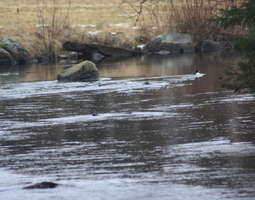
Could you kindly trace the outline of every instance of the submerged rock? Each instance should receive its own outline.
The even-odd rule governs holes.
[[[57,188],[55,187],[59,186],[59,184],[52,182],[43,182],[39,183],[22,188],[25,189],[46,189]]]
[[[89,61],[84,61],[80,63],[75,65],[72,67],[67,69],[63,72],[58,75],[57,78],[58,81],[72,82],[73,81],[93,81],[98,80],[99,76],[99,74],[98,70],[96,66],[93,62]]]
[[[149,42],[147,43],[143,49],[146,53],[152,54],[167,55],[175,55],[193,53],[195,52],[195,50],[191,35],[187,34],[177,33],[170,33],[168,34],[160,35],[154,38]]]
[[[16,62],[18,64],[24,64],[28,63],[31,59],[31,57],[28,51],[19,43],[11,38],[8,38],[8,37],[1,40],[0,41],[0,47],[6,50],[13,58]]]

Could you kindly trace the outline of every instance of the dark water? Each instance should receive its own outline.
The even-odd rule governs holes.
[[[227,199],[255,199],[255,97],[250,94],[234,94],[221,88],[219,79],[228,65],[236,64],[240,58],[233,56],[223,56],[212,55],[203,57],[151,58],[141,58],[115,63],[106,63],[99,66],[102,78],[96,83],[59,83],[55,82],[56,73],[62,70],[63,66],[33,66],[12,68],[3,66],[0,71],[0,199],[10,200],[39,199],[82,199],[105,200],[120,199],[163,200],[208,199],[212,200]],[[26,191],[22,187],[42,181],[51,181],[62,184],[58,189]],[[200,75],[191,74],[197,69],[201,71]]]

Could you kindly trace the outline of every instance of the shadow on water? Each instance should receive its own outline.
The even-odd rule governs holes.
[[[55,82],[56,73],[63,70],[63,66],[29,66],[23,69],[9,69],[0,73],[18,73],[14,79],[11,75],[1,76],[0,99],[0,150],[3,154],[0,158],[0,186],[0,195],[7,198],[10,188],[17,191],[15,199],[24,199],[28,194],[17,188],[33,182],[52,181],[62,183],[59,188],[60,198],[66,199],[84,194],[92,199],[132,199],[136,198],[149,199],[254,199],[255,169],[254,161],[255,150],[253,133],[255,126],[254,96],[250,94],[234,94],[221,88],[219,80],[227,66],[238,63],[239,58],[235,56],[207,55],[209,56],[190,56],[171,58],[162,57],[154,58],[143,57],[115,63],[104,63],[98,67],[103,80],[93,83],[59,83]],[[191,73],[198,70],[206,76],[197,77]],[[40,194],[33,193],[35,199],[40,199]],[[26,83],[31,81],[41,81],[43,82]],[[7,181],[6,176],[12,177]]]

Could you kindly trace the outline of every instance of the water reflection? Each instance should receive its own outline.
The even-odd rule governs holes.
[[[138,57],[131,59],[122,61],[114,62],[103,63],[98,66],[100,73],[101,77],[121,78],[142,77],[154,77],[170,75],[191,74],[195,71],[199,70],[203,73],[207,74],[209,78],[213,79],[210,81],[215,83],[215,78],[220,78],[224,74],[224,70],[227,66],[231,66],[236,63],[241,59],[234,55],[223,56],[223,55],[212,54],[207,56],[189,55],[177,57],[166,57],[162,56],[144,57]],[[57,74],[64,70],[65,66],[60,64],[52,65],[38,64],[34,64],[29,66],[13,66],[15,67],[3,66],[0,70],[0,83],[13,82],[22,82],[41,81],[45,81],[56,80]],[[212,86],[215,84],[211,84]]]
[[[7,66],[2,66],[0,72],[0,83],[4,83],[23,82],[44,81],[55,80],[58,73],[60,73],[64,68],[64,66],[59,65],[55,65],[35,64],[31,64],[33,65],[17,66],[11,66],[13,67]]]
[[[255,174],[254,157],[255,153],[254,138],[255,119],[253,110],[255,97],[249,94],[242,94],[236,95],[221,88],[218,79],[222,74],[227,65],[237,62],[239,58],[234,56],[222,57],[211,55],[201,57],[197,56],[193,57],[163,58],[156,60],[152,58],[143,58],[115,63],[106,63],[99,66],[101,75],[113,79],[103,79],[95,83],[60,83],[45,80],[53,80],[57,72],[62,70],[62,66],[56,66],[37,69],[34,65],[24,68],[22,73],[14,80],[10,77],[5,81],[43,80],[45,82],[33,83],[18,83],[1,85],[0,122],[0,150],[3,154],[0,158],[0,175],[8,173],[19,175],[13,177],[11,181],[0,181],[0,195],[6,197],[11,186],[18,186],[22,187],[26,183],[30,183],[34,180],[48,180],[62,182],[64,185],[58,189],[62,199],[68,199],[75,190],[79,195],[85,194],[96,199],[112,199],[118,190],[122,195],[116,199],[129,199],[137,198],[146,199],[199,199],[243,199],[253,199],[255,195],[253,186],[255,182]],[[19,195],[13,199],[24,199],[27,194],[15,187],[14,191]],[[194,78],[192,72],[196,69],[207,75],[200,78]],[[145,81],[140,77],[147,77],[151,85],[139,84]],[[32,196],[36,199],[41,199],[40,195]],[[20,92],[20,95],[6,94]],[[67,188],[72,185],[72,192]],[[50,196],[50,191],[44,193]],[[151,194],[150,190],[156,191]]]
[[[192,73],[191,69],[193,65],[194,55],[187,55],[187,56],[168,58],[170,57],[165,57],[159,56],[155,57],[147,57],[147,56],[139,58],[134,58],[127,61],[121,61],[113,63],[104,63],[100,69],[100,74],[105,77],[123,78],[136,77],[147,77],[167,75],[174,75],[186,73]]]

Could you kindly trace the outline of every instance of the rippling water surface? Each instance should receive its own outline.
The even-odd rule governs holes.
[[[255,134],[255,97],[250,94],[235,94],[220,87],[220,78],[227,66],[239,62],[236,56],[223,56],[211,55],[202,57],[192,56],[169,58],[139,58],[113,63],[106,63],[99,65],[101,77],[100,81],[89,83],[58,83],[55,79],[57,73],[63,70],[62,66],[47,66],[39,65],[13,68],[8,66],[0,68],[0,199],[10,200],[39,199],[87,199],[100,200],[121,199],[164,200],[173,199],[177,200],[192,199],[247,199],[251,200],[255,198]],[[24,191],[22,187],[42,181],[51,181],[61,184],[57,189]],[[201,74],[195,75],[191,72],[200,69]]]

